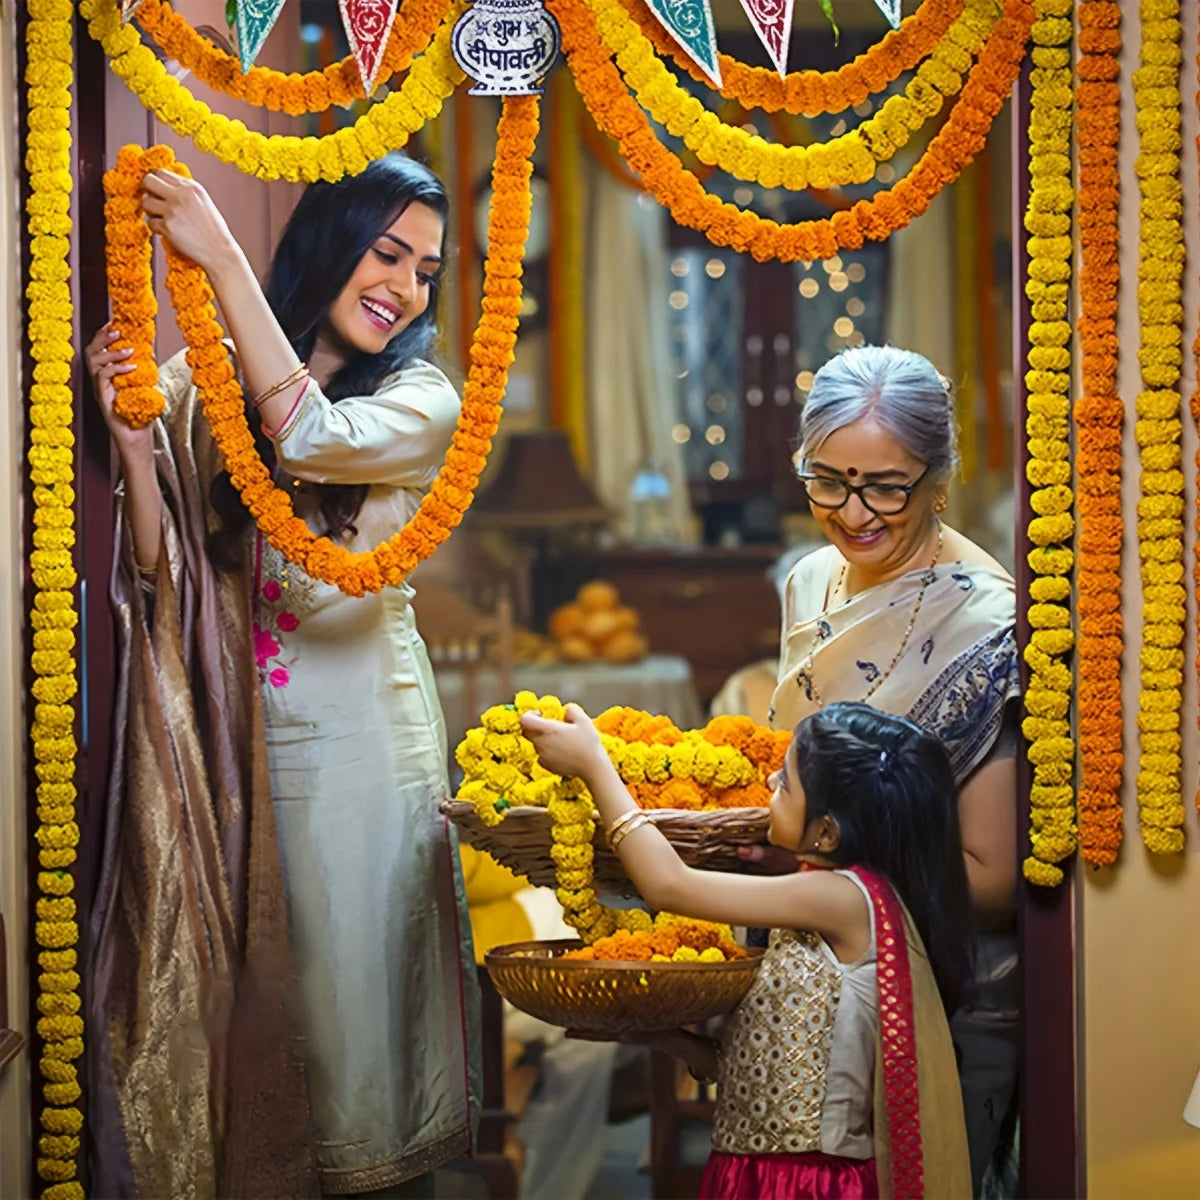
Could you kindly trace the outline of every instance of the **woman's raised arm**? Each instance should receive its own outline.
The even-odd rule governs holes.
[[[194,180],[163,170],[150,172],[144,178],[143,204],[151,230],[169,240],[174,248],[204,269],[213,288],[237,352],[243,379],[250,396],[260,395],[298,371],[302,364],[276,319],[242,249],[206,190]],[[288,419],[303,381],[299,381],[266,400],[259,409],[266,428],[277,429]]]

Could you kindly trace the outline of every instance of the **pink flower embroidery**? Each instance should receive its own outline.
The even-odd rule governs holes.
[[[266,668],[269,659],[280,653],[281,647],[278,641],[268,632],[255,623],[253,629],[254,648],[257,666],[261,668]]]
[[[288,670],[283,667],[278,667],[270,672],[268,679],[271,685],[276,688],[280,688],[284,687],[289,683],[290,677]]]
[[[285,632],[291,632],[297,629],[299,625],[298,618],[291,611],[284,610],[279,613],[276,619],[276,624],[280,631]]]
[[[268,602],[275,603],[281,598],[282,590],[279,582],[274,580],[269,580],[264,585],[262,591],[263,596]]]

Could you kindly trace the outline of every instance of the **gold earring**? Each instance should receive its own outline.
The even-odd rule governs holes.
[[[943,493],[939,493],[934,497],[932,509],[935,514],[940,514],[944,512],[947,506],[947,496]]]

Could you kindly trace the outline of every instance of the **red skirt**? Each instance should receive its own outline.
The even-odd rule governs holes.
[[[815,1152],[787,1154],[742,1155],[713,1151],[706,1165],[700,1188],[700,1200],[879,1200],[880,1195],[874,1159],[858,1160]]]

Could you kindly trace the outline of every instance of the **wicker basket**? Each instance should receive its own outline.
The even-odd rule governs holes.
[[[654,1032],[686,1026],[730,1011],[744,998],[757,972],[762,950],[750,950],[746,959],[720,963],[682,962],[603,962],[561,959],[565,952],[583,946],[578,940],[524,942],[498,947],[486,953],[485,962],[497,991],[518,1009],[556,1026],[605,1035]]]
[[[648,815],[688,865],[702,869],[739,872],[745,869],[736,852],[739,846],[767,844],[768,809],[747,807],[698,811],[661,809],[648,811]],[[545,809],[531,806],[511,808],[497,826],[487,826],[480,820],[472,803],[447,799],[440,810],[454,822],[463,841],[485,852],[536,886],[555,887],[555,865],[551,857],[550,816]],[[615,854],[608,846],[597,823],[594,866],[595,887],[600,892],[629,895],[637,894]]]

